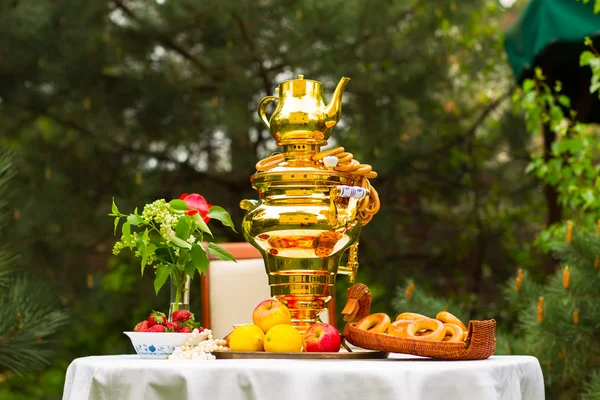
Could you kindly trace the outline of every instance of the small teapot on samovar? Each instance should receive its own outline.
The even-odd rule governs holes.
[[[317,81],[305,79],[303,75],[298,75],[298,79],[285,81],[278,86],[279,96],[268,96],[263,98],[258,105],[258,110],[261,120],[270,130],[278,145],[284,145],[302,140],[306,144],[313,144],[324,145],[331,134],[332,129],[337,123],[341,116],[342,94],[350,78],[342,77],[333,94],[329,104],[325,104],[323,93],[323,84]],[[267,119],[266,110],[267,105],[274,101],[278,101],[278,105],[271,117]]]

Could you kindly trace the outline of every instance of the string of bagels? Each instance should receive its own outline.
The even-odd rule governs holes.
[[[324,158],[334,156],[339,160],[333,170],[346,173],[352,176],[355,185],[366,189],[368,194],[358,202],[357,216],[362,225],[368,224],[380,208],[380,202],[378,194],[374,187],[370,183],[369,179],[377,178],[377,174],[369,164],[362,164],[353,158],[353,154],[345,151],[344,147],[337,147],[332,149],[319,152],[312,156],[313,161],[322,162]],[[284,154],[276,154],[259,161],[256,165],[257,171],[267,171],[275,167],[285,160]]]

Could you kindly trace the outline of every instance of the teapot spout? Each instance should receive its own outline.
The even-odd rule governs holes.
[[[349,82],[350,78],[346,77],[342,77],[337,86],[329,103],[326,107],[325,112],[327,118],[325,124],[328,129],[333,127],[339,120],[341,116],[342,102],[342,95],[346,86]]]

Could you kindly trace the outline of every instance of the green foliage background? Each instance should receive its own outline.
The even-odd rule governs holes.
[[[298,74],[324,82],[329,95],[341,76],[352,77],[344,98],[343,120],[334,131],[332,144],[341,144],[363,163],[371,163],[380,176],[372,182],[380,194],[382,209],[361,236],[359,281],[369,284],[374,294],[373,310],[393,313],[395,290],[411,277],[427,291],[460,304],[465,318],[496,317],[508,330],[515,322],[502,300],[502,285],[518,269],[538,266],[541,255],[532,242],[544,226],[545,212],[537,178],[524,173],[534,141],[520,116],[514,114],[509,100],[514,81],[502,48],[502,31],[516,18],[520,6],[504,10],[496,0],[404,0],[371,2],[360,0],[249,1],[141,0],[0,1],[0,143],[15,150],[18,172],[10,239],[15,251],[21,253],[21,266],[59,287],[63,304],[71,308],[72,321],[61,336],[57,354],[50,367],[32,378],[10,378],[0,392],[0,398],[60,398],[65,370],[74,357],[133,352],[123,332],[148,315],[149,309],[166,309],[168,293],[154,295],[151,275],[140,278],[136,260],[112,257],[112,221],[107,216],[113,195],[125,210],[160,198],[177,198],[183,192],[203,194],[209,202],[227,208],[238,228],[243,216],[239,200],[258,197],[248,182],[257,161],[275,151],[274,142],[256,117],[255,108],[261,97],[272,94],[277,84]],[[243,241],[243,237],[222,229],[214,234],[221,241]],[[348,282],[338,279],[341,306]],[[196,302],[199,296],[196,283],[191,295]]]

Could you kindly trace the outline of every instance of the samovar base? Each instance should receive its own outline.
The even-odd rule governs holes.
[[[304,334],[309,327],[319,321],[319,314],[326,310],[326,303],[330,298],[330,296],[319,296],[309,295],[305,296],[283,295],[275,295],[274,298],[286,305],[290,311],[291,317],[291,325],[301,333]]]

